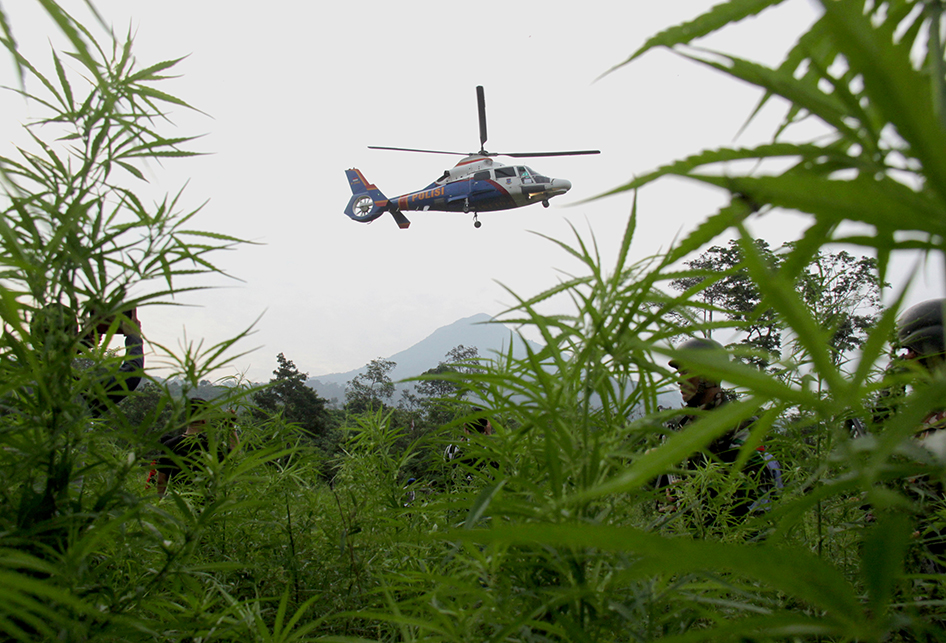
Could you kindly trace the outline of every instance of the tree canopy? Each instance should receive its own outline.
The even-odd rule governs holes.
[[[378,358],[371,361],[366,367],[365,372],[357,375],[347,384],[346,393],[346,410],[355,413],[361,413],[369,411],[376,411],[384,408],[391,403],[395,390],[395,386],[390,376],[390,372],[396,367],[396,362]]]
[[[736,341],[757,351],[746,359],[761,366],[780,359],[784,350],[792,350],[798,344],[786,326],[785,318],[767,303],[746,264],[744,246],[739,240],[731,240],[727,246],[714,245],[696,258],[683,262],[688,268],[687,274],[671,281],[671,287],[680,292],[692,294],[689,306],[674,311],[683,328],[695,321],[711,336],[715,328],[740,331],[743,336]],[[856,257],[846,251],[830,253],[817,251],[793,279],[801,300],[825,331],[836,363],[840,363],[850,351],[862,345],[881,311],[880,293],[882,285],[876,259],[866,256]],[[780,271],[787,255],[795,248],[791,241],[774,252],[766,240],[754,239],[752,243],[753,252],[767,271],[774,275]]]
[[[329,425],[329,417],[326,407],[326,401],[305,383],[309,374],[299,372],[294,363],[282,354],[276,355],[277,366],[268,385],[253,394],[253,401],[257,409],[257,415],[273,414],[280,413],[284,420],[298,425],[306,434],[317,438],[323,436]]]

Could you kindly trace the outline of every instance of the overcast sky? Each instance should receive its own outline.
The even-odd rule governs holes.
[[[759,96],[755,91],[665,51],[652,52],[630,66],[595,81],[659,30],[694,16],[716,3],[708,0],[472,3],[363,1],[346,3],[162,0],[94,0],[116,31],[134,30],[139,66],[187,55],[165,88],[203,112],[172,111],[178,135],[204,134],[195,147],[211,155],[152,166],[151,189],[174,193],[186,182],[184,204],[192,208],[207,200],[195,227],[232,234],[255,243],[217,257],[218,264],[240,280],[204,280],[219,288],[178,300],[188,307],[153,308],[140,312],[147,338],[172,347],[186,341],[214,344],[255,324],[256,332],[238,347],[252,352],[222,375],[242,372],[252,380],[267,381],[280,351],[311,375],[350,370],[413,345],[439,327],[477,313],[498,314],[515,301],[503,286],[527,298],[556,283],[560,273],[578,268],[558,247],[533,232],[570,241],[569,222],[584,235],[594,234],[608,264],[614,256],[631,206],[630,194],[574,206],[659,165],[706,148],[731,145]],[[351,195],[343,170],[356,166],[389,197],[425,187],[460,157],[368,150],[373,145],[468,151],[478,149],[475,85],[486,89],[490,150],[601,149],[600,156],[529,159],[529,165],[543,174],[572,181],[573,191],[542,206],[481,215],[482,228],[473,229],[471,214],[410,212],[411,228],[401,231],[388,214],[370,225],[354,223],[342,213]],[[635,259],[666,248],[724,202],[724,195],[675,180],[666,180],[641,191]],[[812,2],[795,0],[701,43],[773,64],[815,16]],[[27,54],[46,64],[51,27],[31,3],[2,3]],[[803,221],[789,216],[766,219],[752,229],[775,246],[798,235]],[[767,140],[783,111],[773,108],[737,140],[743,146]],[[30,117],[20,100],[2,97],[3,130]],[[938,278],[921,278],[910,300],[942,295],[941,269],[928,270]],[[12,63],[2,65],[2,84],[14,85]],[[81,15],[82,0],[61,1]]]

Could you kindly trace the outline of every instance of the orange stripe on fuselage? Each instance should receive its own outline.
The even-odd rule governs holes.
[[[351,168],[356,172],[360,179],[366,190],[373,190],[378,188],[373,184],[369,184],[367,180],[359,169],[355,168]]]
[[[407,210],[412,209],[409,204],[417,204],[444,196],[445,192],[445,188],[441,186],[436,188],[416,192],[397,197],[398,208]]]

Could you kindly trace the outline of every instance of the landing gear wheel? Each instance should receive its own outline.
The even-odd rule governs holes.
[[[482,224],[480,221],[474,221],[474,227],[476,228],[480,228]]]
[[[548,200],[544,200],[543,199],[542,204],[544,208],[548,208],[549,206],[549,202]]]
[[[464,207],[463,209],[464,213],[468,213],[469,211],[469,200],[467,197],[464,202]]]
[[[474,227],[477,228],[481,227],[482,223],[478,220],[478,213],[474,213],[473,219],[474,223]]]

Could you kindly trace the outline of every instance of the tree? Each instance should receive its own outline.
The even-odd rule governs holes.
[[[442,379],[438,377],[448,373],[457,373],[456,369],[449,365],[441,361],[436,367],[429,369],[423,373],[423,377],[432,379],[425,379],[416,383],[415,388],[420,396],[428,399],[433,398],[444,398],[452,396],[458,393],[460,386],[456,382],[449,379]]]
[[[858,258],[844,251],[828,255],[819,251],[801,273],[797,281],[798,290],[813,315],[831,334],[829,342],[836,365],[840,364],[847,353],[862,346],[866,340],[868,332],[876,323],[882,308],[880,300],[881,288],[890,285],[880,280],[876,258],[862,256]],[[789,248],[795,244],[785,244]]]
[[[467,394],[454,379],[435,379],[435,376],[450,373],[468,374],[477,369],[477,363],[479,356],[478,347],[466,347],[461,344],[448,351],[445,355],[446,360],[439,362],[438,366],[424,372],[424,376],[430,378],[418,382],[415,387],[420,394],[427,398],[443,398],[456,396],[461,398]]]
[[[479,362],[480,358],[477,346],[466,347],[462,344],[460,344],[449,350],[444,356],[448,359],[440,364],[449,364],[459,372],[465,373],[469,373],[479,369]]]
[[[305,384],[309,374],[299,372],[293,362],[285,357],[282,352],[277,355],[277,368],[273,372],[274,376],[267,386],[254,394],[253,400],[258,410],[257,415],[262,416],[280,413],[286,421],[296,424],[307,434],[316,438],[324,437],[329,425],[329,416],[325,407],[326,401]]]
[[[881,309],[880,298],[881,281],[876,260],[871,257],[855,257],[844,250],[831,254],[817,251],[795,278],[796,290],[813,316],[830,335],[829,343],[835,363],[839,364],[847,353],[863,344]],[[746,267],[744,253],[738,241],[732,240],[727,247],[713,246],[697,258],[683,263],[695,274],[673,280],[670,286],[681,292],[690,291],[693,298],[703,303],[696,310],[702,314],[702,325],[711,334],[717,314],[732,323],[746,335],[740,342],[778,359],[786,343],[784,318],[769,306],[764,306],[759,288]],[[791,242],[785,244],[774,253],[766,241],[755,239],[753,248],[771,272],[776,273],[782,265],[783,257],[796,246]],[[754,362],[764,367],[771,360],[761,359]],[[794,349],[798,347],[794,336],[790,341]]]
[[[396,366],[395,362],[378,358],[370,362],[366,367],[366,371],[356,376],[347,383],[346,396],[346,410],[355,413],[380,410],[390,403],[395,391],[395,386],[389,374]]]
[[[746,335],[742,342],[766,354],[777,355],[781,347],[781,336],[774,310],[759,307],[763,299],[743,263],[744,258],[742,249],[737,241],[732,240],[727,247],[713,246],[697,258],[683,263],[695,274],[671,281],[671,287],[682,292],[693,291],[693,297],[704,304],[699,307],[707,333],[711,336],[714,322],[717,314],[735,323]],[[771,250],[769,244],[763,240],[754,240],[755,249],[773,270],[778,268],[779,259]]]
[[[453,416],[452,406],[466,397],[468,390],[458,381],[456,376],[469,375],[478,369],[479,352],[477,347],[467,347],[461,344],[447,351],[444,361],[439,362],[438,366],[427,370],[423,374],[424,378],[414,386],[419,396],[405,395],[405,402],[409,402],[420,409],[426,422],[431,425],[440,425],[449,421]]]

